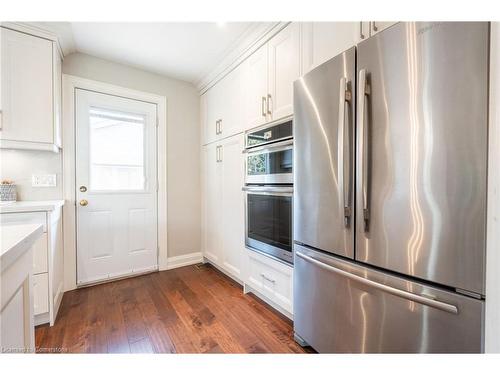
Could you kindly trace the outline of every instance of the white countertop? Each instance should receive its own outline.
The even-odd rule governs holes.
[[[0,203],[0,213],[10,213],[23,212],[46,211],[52,211],[58,208],[63,206],[65,202],[64,200],[53,200],[51,201],[30,201],[4,202]]]
[[[43,226],[40,224],[21,224],[17,225],[2,226],[0,229],[0,270],[2,272],[18,259],[22,254],[30,248],[33,244],[43,233]]]

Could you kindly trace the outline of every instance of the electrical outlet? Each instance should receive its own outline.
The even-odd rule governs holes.
[[[32,175],[32,187],[57,187],[56,174],[47,174],[45,175]]]

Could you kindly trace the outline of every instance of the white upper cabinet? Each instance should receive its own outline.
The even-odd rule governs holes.
[[[208,92],[206,92],[200,96],[200,120],[201,140],[201,144],[203,145],[208,142],[206,142],[208,135],[208,101]]]
[[[293,83],[300,75],[300,24],[292,23],[282,30],[254,53],[245,61],[244,66],[245,97],[246,129],[252,128],[293,114]]]
[[[244,122],[243,107],[244,87],[243,82],[242,69],[239,65],[219,83],[220,87],[219,92],[219,103],[221,115],[219,125],[219,138],[225,138],[243,131],[243,122]]]
[[[268,46],[266,43],[255,52],[243,63],[245,92],[244,99],[245,104],[244,109],[246,115],[245,122],[245,128],[248,129],[263,124],[267,121],[267,113],[266,104],[268,92]]]
[[[303,74],[320,65],[330,59],[355,45],[359,36],[359,23],[355,22],[312,22],[302,24],[302,54]]]
[[[206,110],[205,135],[205,139],[204,143],[209,143],[214,141],[218,138],[219,134],[219,121],[221,116],[220,105],[221,100],[220,98],[222,95],[219,84],[217,84],[205,93],[206,99],[206,104],[207,108]]]
[[[370,36],[372,36],[393,25],[398,22],[390,21],[373,21],[371,22],[370,23]]]
[[[268,116],[267,120],[271,121],[279,119],[293,114],[293,82],[300,77],[301,73],[300,68],[300,24],[293,22],[268,42],[268,90],[266,106],[266,111]]]
[[[367,21],[364,21],[360,22],[356,22],[356,43],[364,40],[370,37],[371,31],[371,22]]]
[[[53,41],[4,28],[0,28],[1,34],[1,50],[2,114],[2,126],[0,134],[0,148],[14,148],[57,151],[61,144],[60,124],[61,62],[56,46]]]
[[[206,144],[235,134],[243,130],[244,117],[242,108],[244,104],[243,98],[244,94],[242,80],[242,67],[238,67],[230,73],[206,92],[201,99],[201,108],[202,144]]]

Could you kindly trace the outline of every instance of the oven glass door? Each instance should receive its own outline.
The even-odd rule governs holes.
[[[293,166],[293,147],[290,141],[285,146],[269,148],[255,152],[248,152],[246,160],[246,184],[289,184],[293,183],[292,164]]]
[[[278,191],[267,191],[263,188],[247,188],[247,217],[246,244],[250,247],[265,252],[289,262],[292,262],[292,197],[291,188],[273,188]]]

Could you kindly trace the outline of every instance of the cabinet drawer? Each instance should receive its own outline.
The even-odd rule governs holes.
[[[43,231],[47,233],[47,220],[45,212],[24,212],[22,213],[4,213],[0,214],[0,224],[3,225],[29,224],[43,224]]]
[[[33,283],[34,305],[34,314],[36,315],[48,312],[49,308],[48,302],[49,300],[48,273],[41,273],[43,274],[33,275]]]
[[[47,237],[47,233],[43,233],[43,235],[34,243],[33,248],[33,273],[35,274],[44,273],[48,272],[48,266]]]
[[[249,262],[248,263],[248,271],[247,284],[287,311],[292,313],[293,283],[293,268],[270,258],[256,253],[252,251],[248,251]]]

